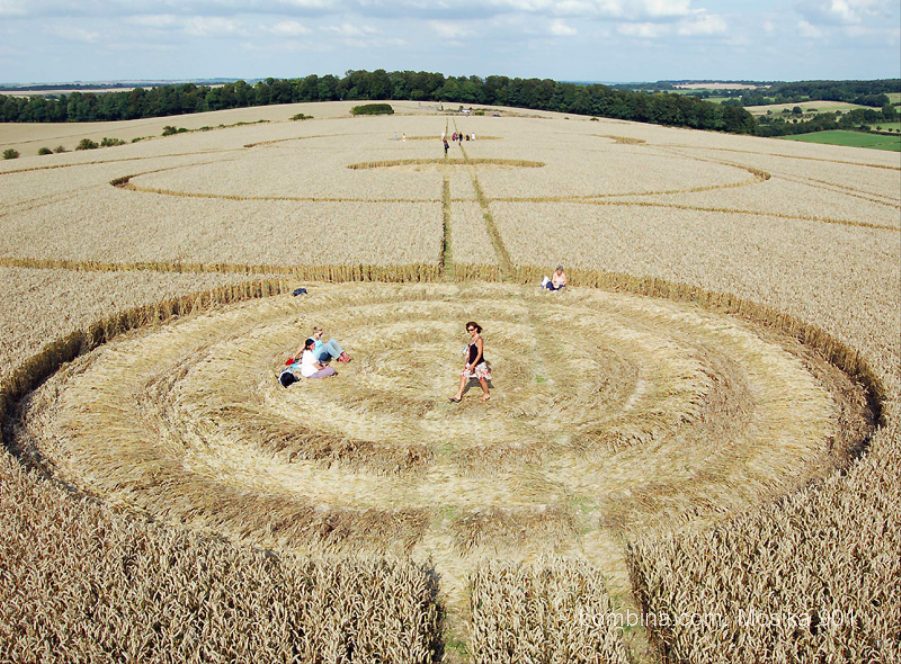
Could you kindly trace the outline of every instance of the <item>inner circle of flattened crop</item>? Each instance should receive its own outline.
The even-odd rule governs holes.
[[[147,183],[144,178],[164,171],[172,173],[199,166],[210,167],[213,163],[182,165],[126,175],[113,179],[110,184],[122,190],[180,198],[213,199],[249,202],[276,201],[348,203],[361,202],[424,202],[432,199],[419,197],[372,196],[366,197],[343,195],[335,196],[290,194],[279,192],[269,193],[194,191],[180,189],[174,182],[170,184],[158,182],[153,185]],[[565,195],[487,196],[488,200],[508,202],[572,202],[591,203],[601,199],[646,196],[660,196],[744,187],[764,182],[770,178],[770,173],[744,165],[717,161],[717,165],[725,169],[739,171],[751,176],[737,180],[722,182],[701,181],[689,186],[672,186],[657,190],[601,191],[589,191]],[[539,169],[547,166],[545,162],[514,159],[449,157],[371,161],[347,164],[345,169],[361,172],[384,169],[388,170],[445,173],[450,169]],[[633,205],[625,201],[616,201],[616,205]]]
[[[455,158],[438,158],[430,159],[425,158],[421,159],[410,159],[388,160],[352,163],[346,167],[351,170],[362,170],[405,167],[421,167],[432,166],[437,168],[478,166],[479,167],[524,168],[541,168],[545,166],[544,162],[525,160],[494,158],[469,158],[465,159]]]
[[[19,447],[31,447],[60,479],[107,499],[181,521],[296,547],[314,544],[411,548],[431,530],[445,534],[463,554],[479,542],[500,546],[523,528],[549,540],[613,525],[641,529],[645,523],[703,510],[736,508],[760,499],[764,487],[787,486],[823,458],[843,411],[823,370],[815,370],[803,352],[733,318],[666,301],[594,290],[555,296],[505,285],[427,285],[354,284],[316,288],[305,298],[278,297],[236,305],[136,333],[102,346],[56,374],[32,396],[17,426]],[[342,342],[355,359],[329,380],[303,380],[285,390],[275,379],[283,362],[317,323]],[[494,372],[491,402],[481,404],[477,385],[460,404],[448,404],[463,363],[464,322],[474,318],[483,326],[487,353]]]

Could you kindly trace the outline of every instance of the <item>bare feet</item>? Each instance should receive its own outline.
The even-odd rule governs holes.
[[[480,400],[484,403],[484,402],[488,402],[490,399],[490,394],[483,394]]]
[[[461,397],[450,397],[448,400],[449,402],[454,403],[458,403],[461,401]]]

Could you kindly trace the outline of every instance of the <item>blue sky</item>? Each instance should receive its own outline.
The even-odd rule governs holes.
[[[901,4],[896,0],[733,0],[407,0],[83,0],[74,3],[51,0],[0,0],[0,82],[50,82],[80,80],[294,77],[309,74],[342,74],[349,69],[426,70],[452,74],[501,75],[576,80],[626,81],[676,79],[743,79],[772,80],[878,78],[901,77]]]

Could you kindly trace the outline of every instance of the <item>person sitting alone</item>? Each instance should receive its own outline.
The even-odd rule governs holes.
[[[558,265],[550,279],[545,276],[542,282],[543,287],[551,291],[559,291],[566,287],[567,283],[567,277],[562,265]]]

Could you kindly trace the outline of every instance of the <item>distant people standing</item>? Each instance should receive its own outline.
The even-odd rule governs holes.
[[[443,138],[443,144],[445,157],[446,159],[449,149],[449,144],[446,138]]]

